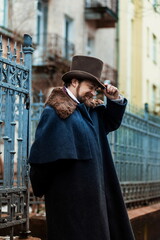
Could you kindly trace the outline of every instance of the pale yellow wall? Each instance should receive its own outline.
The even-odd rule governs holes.
[[[141,19],[142,18],[136,17],[137,10],[137,6],[136,1],[131,1],[126,0],[120,1],[119,16],[119,87],[121,91],[128,99],[130,104],[140,105],[141,101],[141,92],[142,88],[141,75],[141,68],[142,70],[141,63],[141,43],[142,35],[141,28],[142,24]]]
[[[119,61],[118,59],[119,65],[119,87],[123,95],[124,94],[129,100],[131,96],[131,70],[132,52],[131,25],[131,21],[133,17],[133,7],[129,2],[129,1],[124,0],[126,1],[119,1],[119,22],[118,26],[119,38]]]
[[[155,102],[157,105],[154,110],[159,111],[160,109],[158,106],[160,103],[160,27],[159,29],[160,23],[160,12],[158,13],[155,12],[152,6],[151,1],[144,1],[144,10],[146,14],[143,18],[143,42],[144,44],[142,56],[143,57],[142,70],[142,76],[144,89],[142,97],[143,104],[145,102],[149,103],[151,109],[152,109],[153,99],[152,94],[153,96],[153,86],[155,86],[156,90],[155,98]],[[152,40],[153,34],[156,36],[157,40],[157,50],[156,54],[157,54],[156,62],[155,64],[153,60],[152,57],[153,50],[152,49],[153,45],[152,44]],[[148,48],[149,54],[147,54],[147,53],[147,37],[149,37],[149,50]],[[147,36],[147,27],[149,30],[149,36]]]
[[[134,3],[134,8],[133,17],[131,21],[131,26],[132,24],[131,31],[131,40],[132,38],[131,45],[132,50],[131,61],[131,85],[130,95],[131,99],[130,100],[131,104],[141,107],[142,105],[142,94],[143,90],[142,75],[142,61],[143,63],[142,54],[143,47],[142,38],[142,20],[139,14],[139,9],[142,9],[142,2],[138,0],[135,0]]]
[[[119,22],[119,85],[120,89],[129,100],[130,103],[142,108],[147,101],[151,107],[152,103],[153,89],[152,91],[153,85],[156,89],[156,102],[160,102],[160,42],[160,32],[159,28],[160,24],[160,13],[155,12],[152,5],[152,1],[146,0],[136,0],[130,1],[126,0],[120,1]],[[152,33],[157,37],[157,64],[153,63],[151,56],[152,50]],[[147,36],[147,27],[149,30],[149,41],[148,43]],[[149,48],[149,57],[147,52]]]

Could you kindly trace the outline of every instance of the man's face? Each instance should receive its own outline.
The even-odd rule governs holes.
[[[95,84],[92,82],[88,80],[85,80],[81,82],[80,81],[77,87],[76,96],[79,102],[84,103],[88,101],[88,100],[92,98],[96,95],[96,91],[98,87],[98,86],[95,82]]]

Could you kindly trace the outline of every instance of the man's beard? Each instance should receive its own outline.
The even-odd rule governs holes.
[[[79,95],[79,91],[81,84],[80,82],[79,85],[77,88],[77,99],[80,103],[84,103],[85,105],[89,105],[89,104],[93,98],[93,96],[88,93],[87,93],[82,96]]]
[[[77,98],[80,103],[85,103],[83,104],[88,105],[92,99],[93,99],[90,95],[86,94],[83,96],[79,96],[81,95],[77,94]]]

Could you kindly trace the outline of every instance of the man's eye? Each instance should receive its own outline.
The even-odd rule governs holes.
[[[88,89],[93,90],[93,87],[91,86],[88,87],[90,88]]]

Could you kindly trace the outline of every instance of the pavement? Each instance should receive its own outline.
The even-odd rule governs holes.
[[[145,239],[146,234],[150,240],[156,239],[160,240],[160,230],[159,226],[160,216],[160,203],[156,203],[148,206],[141,207],[128,210],[129,219],[130,219],[136,239]],[[39,215],[31,214],[30,219],[30,227],[31,233],[35,236],[39,236],[42,238],[30,237],[22,240],[37,240],[46,239],[46,228],[45,224],[46,222],[46,218],[43,213],[43,215]],[[10,240],[9,236],[1,237],[0,235],[0,240]],[[18,237],[14,237],[14,240],[20,240],[20,238]]]
[[[128,210],[129,219],[131,220],[147,214],[155,212],[160,210],[160,203],[156,203],[156,204],[151,205],[135,209]]]

